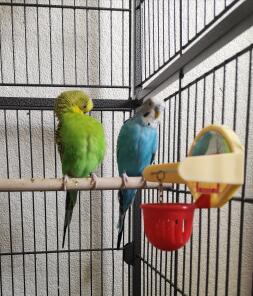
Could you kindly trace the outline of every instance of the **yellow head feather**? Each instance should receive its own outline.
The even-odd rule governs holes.
[[[63,92],[57,97],[55,105],[55,114],[59,120],[62,116],[64,112],[86,113],[93,109],[93,103],[89,96],[82,91],[77,90],[79,91],[67,91]]]

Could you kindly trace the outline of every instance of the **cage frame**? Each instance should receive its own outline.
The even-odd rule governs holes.
[[[251,0],[246,0],[238,5],[231,14],[227,9],[228,17],[224,18],[222,22],[216,24],[217,18],[210,26],[210,31],[202,35],[198,36],[192,42],[195,44],[189,49],[182,45],[181,39],[179,58],[171,63],[165,71],[159,72],[156,78],[150,83],[143,82],[141,70],[141,25],[141,16],[138,12],[145,0],[130,0],[131,3],[128,9],[123,9],[131,13],[131,18],[129,34],[131,35],[130,47],[131,49],[131,56],[129,96],[129,100],[94,100],[95,106],[94,111],[133,111],[141,102],[146,96],[155,94],[165,87],[167,80],[178,72],[178,91],[176,92],[180,100],[182,91],[186,88],[182,86],[185,66],[188,66],[191,60],[201,53],[211,55],[206,49],[211,49],[211,53],[218,49],[211,45],[221,47],[223,42],[220,39],[226,36],[233,38],[243,30],[251,25],[253,9],[253,4]],[[124,248],[125,255],[125,261],[128,261],[133,266],[132,271],[132,290],[133,296],[141,296],[142,267],[141,266],[145,259],[141,257],[141,215],[140,208],[142,192],[139,189],[133,208],[133,243]],[[0,102],[0,110],[53,110],[54,98],[49,98],[45,99],[39,98],[21,97],[1,97]],[[174,280],[169,284],[175,287],[174,291],[174,295],[180,294],[185,295],[183,291],[179,290],[177,284],[177,279],[178,267],[177,262],[178,254],[176,250],[175,255]],[[233,58],[237,57],[249,50],[252,52],[253,47],[252,45],[233,56]],[[235,198],[232,200],[245,203],[253,203],[252,199],[243,199]],[[0,8],[2,5],[19,6],[25,6],[21,3],[0,3]],[[174,193],[176,194],[175,201],[179,202],[179,189],[178,185]],[[180,134],[181,123],[180,116],[181,112],[180,105],[178,112],[179,116],[178,129]],[[237,291],[240,296],[240,280],[238,277]],[[180,161],[180,150],[179,148],[175,160]],[[80,9],[84,9],[96,10],[100,8],[88,7]],[[181,141],[179,136],[176,144],[180,147]],[[8,86],[8,83],[1,83],[0,86]],[[231,58],[222,63],[224,66]],[[61,5],[55,5],[55,8],[61,8]],[[231,31],[235,28],[239,28],[238,31]],[[98,84],[91,87],[100,87]],[[88,85],[80,85],[84,88]],[[76,85],[66,85],[72,87]],[[201,77],[207,76],[206,73]],[[241,268],[239,263],[238,270]],[[27,3],[26,6],[32,6]],[[215,71],[215,68],[209,71]],[[243,209],[242,211],[242,220],[243,218]],[[38,7],[35,3],[33,6]],[[166,100],[170,100],[169,96]],[[161,272],[159,276],[163,276]],[[69,8],[74,8],[70,5]],[[233,37],[229,36],[230,33]]]

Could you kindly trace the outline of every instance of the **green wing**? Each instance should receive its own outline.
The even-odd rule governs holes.
[[[55,143],[57,144],[58,150],[58,151],[60,155],[61,161],[62,159],[62,157],[64,152],[63,145],[60,134],[61,126],[61,121],[60,121],[55,132]]]

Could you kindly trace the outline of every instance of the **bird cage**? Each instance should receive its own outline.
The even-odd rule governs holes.
[[[182,295],[252,295],[253,248],[252,241],[253,152],[252,113],[252,30],[253,4],[251,0],[215,0],[211,1],[167,0],[0,0],[0,295],[113,295],[117,296]],[[159,127],[159,142],[155,163],[180,162],[188,154],[191,144],[201,129],[211,124],[225,125],[235,131],[244,147],[244,185],[222,209],[201,209],[195,212],[192,233],[187,244],[177,251],[165,252],[154,247],[145,237],[140,205],[147,203],[158,203],[159,193],[157,184],[138,189],[135,201],[127,216],[123,237],[123,246],[117,250],[117,222],[119,213],[116,187],[104,189],[80,190],[65,248],[61,248],[65,203],[65,193],[60,188],[61,166],[54,139],[57,122],[53,112],[54,102],[60,92],[72,89],[84,89],[94,100],[94,109],[89,113],[101,122],[105,129],[107,148],[105,159],[96,173],[99,177],[117,179],[116,147],[118,134],[123,123],[134,114],[136,108],[144,98],[157,96],[165,101],[165,107]],[[184,184],[170,184],[164,191],[164,202],[193,203],[192,194]],[[28,187],[24,187],[22,180],[27,180]]]

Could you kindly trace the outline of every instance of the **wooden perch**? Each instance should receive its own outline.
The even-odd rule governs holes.
[[[35,179],[31,178],[29,179],[0,179],[0,192],[9,192],[32,191],[62,191],[64,187],[63,180],[62,178],[54,179],[56,178],[39,179]],[[118,177],[105,177],[101,178],[97,177],[96,188],[93,187],[92,180],[91,178],[70,178],[67,180],[66,187],[67,190],[117,190],[122,188],[122,178]],[[154,189],[159,187],[159,183],[153,182],[149,182],[145,183],[141,177],[128,177],[128,181],[124,189]],[[163,184],[163,187],[169,187],[170,184]]]

